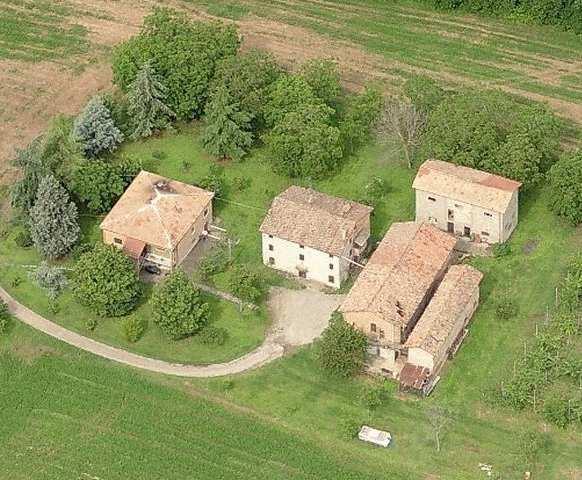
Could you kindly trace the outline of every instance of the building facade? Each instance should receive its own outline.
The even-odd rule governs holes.
[[[413,184],[416,197],[416,221],[429,223],[449,233],[488,243],[503,243],[508,239],[518,223],[518,198],[520,183],[499,176],[473,169],[435,160],[428,160],[421,166]]]
[[[300,187],[292,186],[275,198],[261,226],[263,264],[273,268],[309,280],[315,281],[332,288],[339,288],[348,275],[351,262],[357,262],[366,249],[370,233],[370,215],[372,208],[352,201],[330,196],[314,190]]]
[[[116,246],[141,265],[147,263],[155,264],[165,271],[170,271],[180,264],[200,241],[205,239],[213,217],[212,204],[213,193],[188,184],[169,179],[145,171],[141,171],[100,225],[104,243]]]
[[[393,224],[364,268],[339,309],[347,322],[367,335],[369,343],[369,369],[387,375],[396,375],[401,358],[406,352],[404,345],[406,340],[413,330],[456,255],[455,248],[457,242],[455,238],[431,225],[407,222]]]

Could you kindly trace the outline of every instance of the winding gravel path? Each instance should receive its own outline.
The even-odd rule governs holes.
[[[256,368],[283,356],[286,346],[296,342],[287,342],[285,332],[290,328],[295,328],[295,325],[281,325],[277,320],[261,346],[245,355],[229,362],[206,365],[191,365],[168,362],[140,355],[96,341],[69,330],[39,315],[18,302],[0,286],[0,298],[6,302],[11,313],[22,322],[33,328],[75,347],[113,361],[137,368],[159,373],[184,377],[200,378],[224,376],[239,373]],[[282,297],[291,296],[290,310],[294,309],[293,301],[300,295],[310,303],[314,301],[320,306],[319,311],[327,315],[324,320],[321,314],[318,321],[321,326],[307,338],[303,338],[295,344],[303,344],[313,340],[324,328],[330,313],[336,308],[342,297],[333,295],[325,295],[319,292],[309,291],[288,291],[284,289],[276,289],[274,296],[280,304]],[[300,314],[297,318],[305,318]]]

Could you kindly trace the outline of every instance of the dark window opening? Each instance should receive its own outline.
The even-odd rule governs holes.
[[[436,198],[430,196],[429,195],[428,200],[435,202],[436,200]]]
[[[306,257],[302,254],[301,255],[300,253],[299,258],[302,262],[305,258]]]
[[[376,325],[375,323],[371,323],[370,326],[370,330],[372,333],[376,333]]]
[[[272,251],[274,250],[274,246],[271,244],[269,244],[268,248],[271,252]]]
[[[330,276],[332,275],[328,276],[328,279],[329,283],[334,283],[335,281],[334,276]]]
[[[332,270],[333,270],[334,266],[333,264],[329,264],[329,269]]]
[[[121,245],[122,244],[122,240],[118,238],[114,238],[114,243]]]
[[[275,264],[275,260],[274,257],[269,257],[268,261],[269,265],[273,265]]]

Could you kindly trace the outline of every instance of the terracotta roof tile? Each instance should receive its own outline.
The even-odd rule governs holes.
[[[454,265],[449,269],[428,306],[416,325],[405,343],[405,347],[411,348],[415,347],[420,348],[431,354],[436,354],[442,347],[446,340],[452,336],[456,337],[459,332],[452,331],[457,323],[457,319],[467,306],[468,302],[471,300],[483,277],[482,273],[468,265]]]
[[[413,188],[419,190],[435,194],[502,213],[507,210],[514,192],[520,188],[521,183],[490,173],[446,162],[434,160],[428,160],[422,164],[413,183]]]
[[[392,225],[361,273],[340,308],[341,312],[367,312],[378,313],[388,321],[397,324],[408,325],[427,292],[439,274],[448,264],[456,243],[455,238],[431,225],[406,222]]]
[[[202,189],[197,187],[173,180],[145,171],[141,171],[102,222],[100,228],[162,248],[174,249],[196,220],[211,203],[214,193]]]
[[[316,249],[334,255],[340,255],[344,252],[349,239],[354,239],[363,225],[363,221],[368,219],[373,208],[352,201],[327,195],[312,189],[295,186],[291,186],[275,198],[260,228],[261,233],[267,234]]]

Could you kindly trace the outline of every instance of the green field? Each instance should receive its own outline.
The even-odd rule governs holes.
[[[65,59],[73,55],[88,52],[89,44],[86,38],[87,31],[85,27],[74,22],[74,17],[81,12],[67,2],[63,1],[56,2],[48,0],[3,0],[0,4],[0,59],[33,61]]]

